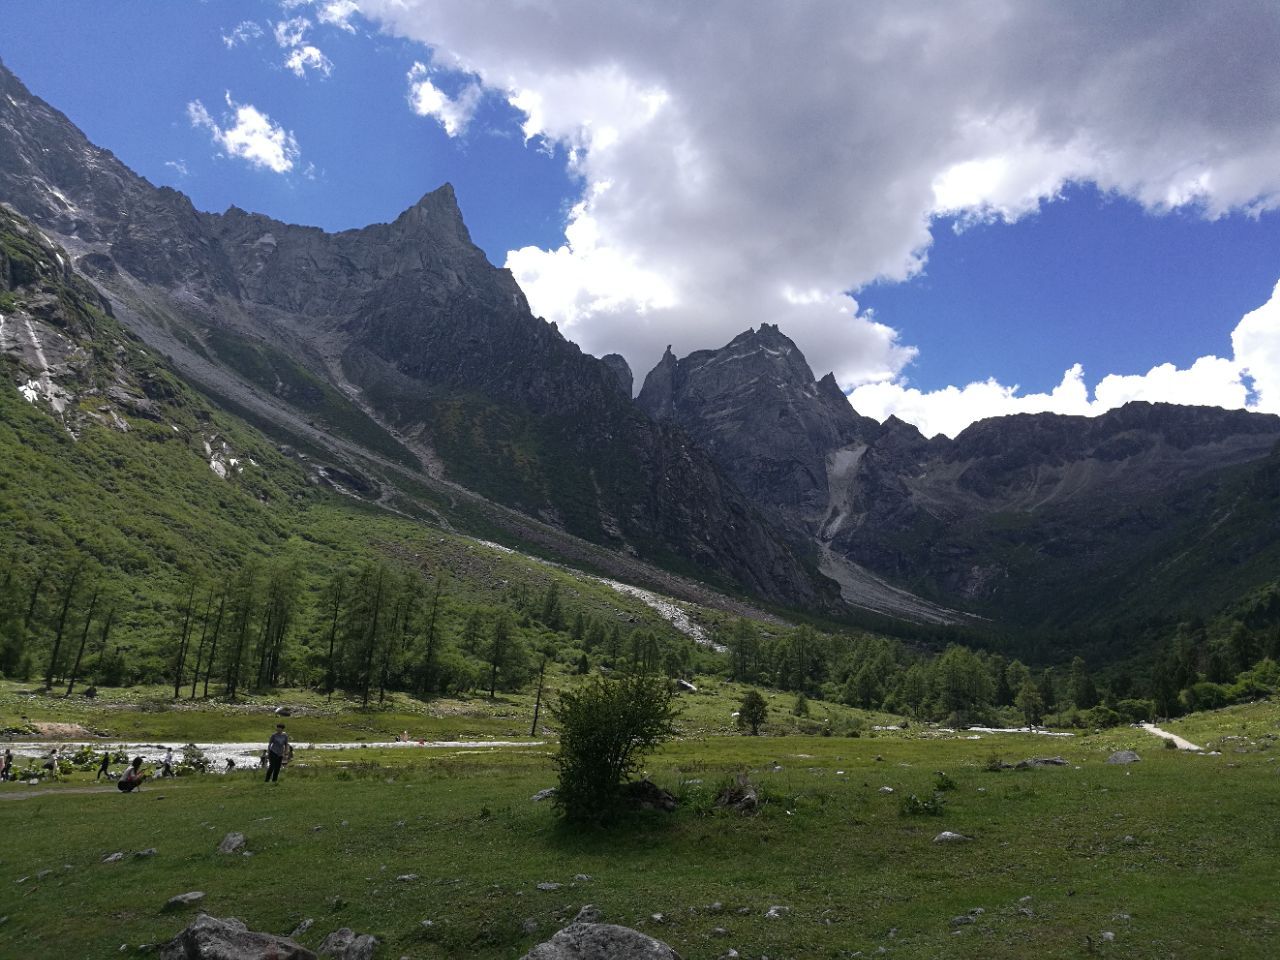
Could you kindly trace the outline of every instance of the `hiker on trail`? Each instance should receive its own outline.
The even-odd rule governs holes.
[[[4,754],[2,763],[0,763],[0,781],[8,781],[12,779],[12,767],[13,757],[11,749],[6,748]]]
[[[58,748],[55,745],[52,749],[48,758],[43,765],[44,768],[50,770],[52,775],[56,778],[59,772],[58,768],[59,756]]]
[[[117,784],[119,790],[127,793],[139,788],[145,776],[140,770],[144,759],[140,756],[135,756],[131,764],[126,770],[122,778]]]
[[[282,722],[276,725],[276,731],[270,738],[267,749],[268,768],[264,782],[277,782],[281,766],[289,750],[289,739],[285,731],[285,726]]]
[[[172,747],[166,749],[162,764],[161,770],[159,775],[162,777],[171,777],[176,776],[172,767],[174,756]]]
[[[95,777],[95,781],[99,780],[103,775],[107,775],[110,779],[109,769],[111,761],[111,755],[110,751],[105,751]]]

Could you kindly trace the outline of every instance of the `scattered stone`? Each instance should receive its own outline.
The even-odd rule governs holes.
[[[739,952],[732,948],[729,948],[718,960],[737,960],[740,956]]]
[[[944,831],[935,836],[933,843],[951,843],[970,841],[973,838],[951,831]]]
[[[884,758],[880,755],[877,755],[872,759],[876,762],[884,762]]]
[[[560,889],[563,885],[558,882],[544,882],[536,883],[536,889],[543,891],[554,891]]]
[[[623,799],[642,810],[662,810],[666,812],[674,812],[677,807],[677,800],[671,793],[659,787],[646,778],[636,781],[632,781],[625,784],[622,790]]]
[[[193,891],[176,895],[172,897],[167,901],[162,909],[163,912],[176,911],[192,906],[200,901],[205,897],[205,893],[201,891]]]
[[[1122,750],[1112,753],[1107,759],[1106,763],[1111,764],[1127,764],[1140,761],[1140,757],[1135,751],[1129,750]]]
[[[305,934],[313,925],[315,921],[311,918],[306,918],[298,924],[289,936],[295,938]]]
[[[1051,766],[1070,766],[1069,762],[1061,756],[1055,757],[1044,757],[1030,758],[1023,760],[1016,764],[1015,769],[1027,769],[1036,767]]]
[[[723,912],[724,906],[721,902],[717,901],[709,905],[705,908],[707,912],[716,913]]]
[[[1021,915],[1029,918],[1034,917],[1034,913],[1030,908],[1024,907],[1019,907],[1017,912]]]
[[[290,717],[292,712],[290,708],[281,706],[276,708],[274,712],[276,716]]]
[[[134,858],[148,858],[156,856],[158,852],[156,848],[152,847],[133,853]]]
[[[223,854],[230,854],[239,852],[246,846],[246,838],[242,833],[236,832],[230,832],[224,836],[216,851]]]
[[[882,786],[878,792],[882,794],[891,794],[894,792],[894,788],[887,786]]]
[[[1123,838],[1122,842],[1126,844],[1133,844],[1137,842],[1136,838],[1132,835],[1127,835]]]
[[[429,930],[435,927],[435,921],[431,919],[425,919],[420,921],[419,925],[423,928]]]
[[[521,927],[523,934],[530,935],[536,932],[538,928],[538,923],[536,919],[532,918],[526,918],[522,923]]]
[[[744,907],[739,908],[736,912],[740,915],[749,915],[752,911],[750,907]]]
[[[316,960],[316,955],[289,939],[263,933],[249,931],[241,921],[234,919],[220,919],[202,913],[172,940],[160,948],[159,960],[185,960],[195,957],[211,960],[307,960]]]
[[[608,924],[575,924],[563,928],[549,940],[534,947],[521,960],[680,960],[679,954],[666,944],[630,928]]]
[[[719,937],[728,936],[728,929],[721,927],[715,927],[712,931],[712,935]]]
[[[122,852],[115,852],[104,857],[102,861],[104,863],[112,863],[121,861],[125,858],[125,854]]]
[[[396,876],[396,880],[400,882],[412,882],[418,880],[419,876],[413,873],[407,873]]]
[[[1108,931],[1104,931],[1101,935],[1102,940],[1108,942],[1112,942],[1115,940],[1115,936],[1114,932]]]
[[[35,874],[35,879],[41,880],[48,876],[52,873],[52,870],[47,868],[39,871]]]
[[[549,787],[536,792],[531,798],[531,802],[541,802],[545,800],[552,799],[557,795],[557,788],[553,787]]]
[[[1018,902],[1024,904],[1029,902],[1033,899],[1031,895],[1027,895],[1020,897]]]
[[[667,919],[664,914],[658,912],[650,915],[650,920],[657,924],[665,924]]]
[[[976,917],[985,914],[985,909],[980,907],[977,907],[970,909],[969,914]]]
[[[602,919],[601,911],[595,905],[587,904],[582,907],[578,912],[573,921],[575,923],[599,923]]]
[[[591,882],[593,878],[589,875],[582,873],[574,874],[573,880],[577,883],[582,883]]]
[[[333,960],[372,960],[378,941],[370,934],[357,934],[349,928],[344,927],[329,934],[320,945],[319,956],[335,958]]]
[[[790,908],[786,906],[774,905],[769,908],[765,913],[765,917],[769,919],[779,919],[785,916],[790,912]]]
[[[974,923],[975,921],[974,917],[966,914],[952,917],[950,922],[954,926],[960,926]]]

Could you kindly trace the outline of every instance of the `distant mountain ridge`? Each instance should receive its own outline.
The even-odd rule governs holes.
[[[850,602],[892,614],[902,596],[883,596],[886,582],[934,604],[1021,624],[1065,622],[1068,612],[1114,613],[1113,602],[1133,603],[1128,569],[1149,565],[1165,543],[1187,539],[1189,526],[1221,527],[1234,509],[1247,514],[1258,504],[1246,494],[1225,518],[1180,515],[1170,507],[1272,458],[1280,435],[1280,418],[1238,410],[1135,402],[1096,417],[1024,414],[979,421],[954,438],[924,438],[916,428],[891,417],[883,425],[853,412],[829,375],[817,381],[797,347],[773,325],[742,333],[719,350],[702,350],[678,360],[668,352],[647,377],[638,402],[652,417],[675,422],[705,447],[734,481],[789,528],[813,538],[823,559],[823,570],[839,582]],[[1146,585],[1162,600],[1209,601],[1186,578],[1174,597],[1161,594],[1160,574]],[[943,612],[926,608],[913,612],[920,619],[944,618]],[[1280,544],[1280,516],[1266,519]]]
[[[1238,411],[1139,403],[1093,418],[1037,414],[982,420],[955,438],[924,438],[916,428],[892,417],[882,424],[855,412],[830,374],[817,379],[797,346],[773,324],[746,331],[721,348],[661,358],[632,402],[632,372],[621,357],[592,358],[533,313],[510,272],[494,267],[471,241],[451,187],[434,189],[392,222],[332,234],[232,208],[221,214],[200,212],[179,191],[155,187],[95,145],[0,65],[0,199],[63,244],[121,322],[218,403],[352,478],[352,488],[388,507],[478,494],[513,510],[511,522],[557,551],[576,548],[556,531],[599,545],[625,563],[636,557],[777,604],[838,617],[853,608],[929,623],[983,623],[1016,628],[1065,625],[1082,611],[1102,624],[1170,604],[1219,605],[1253,587],[1279,557],[1273,464],[1280,419]],[[1240,583],[1219,575],[1227,562]]]

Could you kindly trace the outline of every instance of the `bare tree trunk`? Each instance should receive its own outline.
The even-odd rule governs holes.
[[[64,697],[70,697],[78,675],[91,624],[100,592],[100,586],[95,586],[86,616],[81,638],[66,692]]]
[[[186,606],[177,654],[174,681],[174,701],[179,698],[185,660],[190,634],[191,616],[194,604],[194,598],[196,590],[196,582],[193,576]]]
[[[45,679],[45,688],[51,688],[63,637],[64,630],[70,604],[73,597],[76,585],[84,565],[84,560],[80,559],[74,568],[66,586],[50,659]]]

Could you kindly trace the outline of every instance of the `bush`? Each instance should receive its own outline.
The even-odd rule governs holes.
[[[559,748],[553,760],[560,774],[555,803],[566,819],[577,821],[605,821],[617,814],[623,783],[638,770],[641,757],[675,734],[674,721],[677,712],[668,680],[652,674],[629,674],[616,678],[593,677],[574,691],[562,694],[550,711],[560,730]]]
[[[758,735],[759,728],[764,722],[767,716],[768,706],[762,695],[757,690],[750,690],[745,694],[739,709],[738,726],[742,728],[750,727],[752,736]]]
[[[1104,705],[1099,705],[1087,711],[1084,715],[1086,726],[1096,728],[1108,728],[1121,725],[1125,720],[1119,712]]]
[[[1127,723],[1139,723],[1151,721],[1154,716],[1154,702],[1147,699],[1122,699],[1115,704],[1115,709]]]

